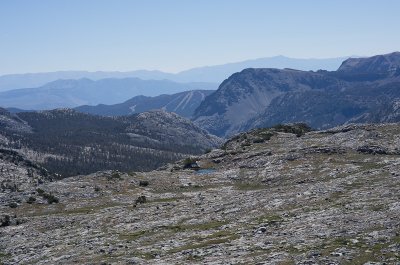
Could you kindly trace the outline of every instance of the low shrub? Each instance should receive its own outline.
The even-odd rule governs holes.
[[[149,181],[145,180],[140,180],[139,182],[139,186],[145,187],[149,185]]]
[[[59,203],[59,199],[53,195],[51,194],[44,193],[42,196],[45,200],[46,199],[49,204],[58,203]]]
[[[15,202],[11,202],[11,204],[10,202],[8,206],[11,208],[17,208],[18,206],[19,205]]]
[[[0,227],[2,227],[9,226],[11,223],[11,219],[9,215],[6,215],[0,218]]]
[[[136,200],[135,203],[135,207],[137,204],[141,204],[146,203],[147,199],[146,196],[142,195],[143,196],[139,196]]]
[[[36,200],[36,198],[31,196],[27,199],[26,203],[27,202],[29,204],[31,204],[35,202]]]

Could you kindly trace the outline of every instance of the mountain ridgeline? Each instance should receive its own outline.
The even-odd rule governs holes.
[[[234,74],[222,83],[217,91],[206,98],[195,111],[193,118],[196,124],[213,134],[224,137],[254,128],[271,126],[280,123],[304,122],[315,128],[324,129],[351,122],[393,122],[400,121],[399,111],[400,93],[400,52],[376,56],[368,58],[351,58],[344,61],[337,71],[304,71],[289,69],[247,69]]]
[[[90,173],[101,170],[141,171],[155,169],[167,163],[195,154],[201,154],[206,150],[218,146],[222,143],[220,139],[209,134],[195,125],[190,121],[175,114],[162,111],[145,112],[140,114],[115,118],[84,114],[70,109],[59,109],[54,111],[31,112],[11,114],[3,110],[0,119],[1,124],[0,131],[0,147],[17,151],[27,158],[40,164],[51,172],[56,173],[63,177]]]
[[[63,71],[42,73],[12,74],[0,76],[0,91],[4,91],[23,88],[40,87],[48,83],[61,79],[66,80],[87,78],[95,81],[103,79],[114,79],[137,78],[144,80],[169,80],[181,83],[191,83],[196,82],[205,83],[214,83],[216,86],[229,76],[236,72],[240,71],[245,68],[263,68],[267,67],[272,68],[279,68],[281,69],[289,67],[304,70],[316,70],[320,69],[335,70],[345,58],[311,59],[302,59],[290,58],[283,56],[276,56],[274,57],[269,57],[219,65],[193,68],[175,74],[158,71],[141,70],[125,72],[116,72],[98,71],[94,72],[80,71]],[[172,92],[164,90],[162,93],[170,93]],[[210,88],[202,88],[205,89],[212,89]]]
[[[167,80],[143,80],[136,78],[125,78],[121,79],[111,78],[94,81],[86,78],[75,80],[58,80],[39,87],[19,89],[2,92],[0,92],[0,106],[8,108],[10,107],[28,110],[48,110],[58,108],[72,108],[84,105],[111,104],[116,104],[138,95],[149,96],[155,96],[168,93],[172,94],[192,90],[213,90],[218,86],[210,83],[179,83]]]
[[[207,96],[214,92],[213,90],[194,90],[192,91],[187,91],[170,95],[162,95],[154,97],[137,96],[122,103],[111,105],[100,104],[95,106],[90,106],[86,105],[74,108],[76,110],[85,113],[106,116],[118,116],[129,115],[158,109],[162,109],[169,112],[173,112],[183,117],[191,118],[195,110],[205,98]]]

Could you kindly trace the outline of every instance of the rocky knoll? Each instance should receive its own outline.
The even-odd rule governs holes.
[[[269,129],[257,129],[234,137],[220,148],[198,157],[191,157],[157,171],[128,173],[107,171],[40,184],[24,191],[11,191],[21,199],[10,207],[10,202],[0,201],[0,262],[6,264],[400,264],[400,206],[399,199],[400,177],[400,124],[385,124],[380,125],[348,125],[324,131],[310,131],[305,125],[279,126]]]

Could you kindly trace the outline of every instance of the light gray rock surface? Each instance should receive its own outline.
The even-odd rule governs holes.
[[[129,174],[108,171],[41,184],[39,193],[34,186],[30,195],[37,199],[33,204],[21,203],[14,209],[3,203],[0,207],[3,223],[7,223],[4,216],[9,215],[9,224],[0,228],[0,263],[9,264],[400,264],[400,205],[399,200],[400,178],[400,124],[382,125],[348,125],[325,131],[310,132],[303,135],[263,129],[239,135],[225,144],[223,148],[199,157],[194,157],[159,170],[145,173],[138,172]],[[43,193],[51,194],[59,199],[59,203],[48,204],[43,198]],[[197,171],[182,168],[195,161],[201,169]],[[149,185],[140,184],[140,180],[147,180]]]

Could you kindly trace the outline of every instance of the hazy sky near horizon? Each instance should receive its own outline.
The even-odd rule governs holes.
[[[0,75],[15,73],[38,72],[65,70],[111,70],[122,71],[142,69],[155,69],[174,72],[198,66],[221,64],[249,59],[282,55],[298,58],[324,58],[354,55],[366,56],[387,53],[400,50],[400,36],[398,28],[400,24],[400,1],[396,0],[278,0],[75,0],[0,0]]]

